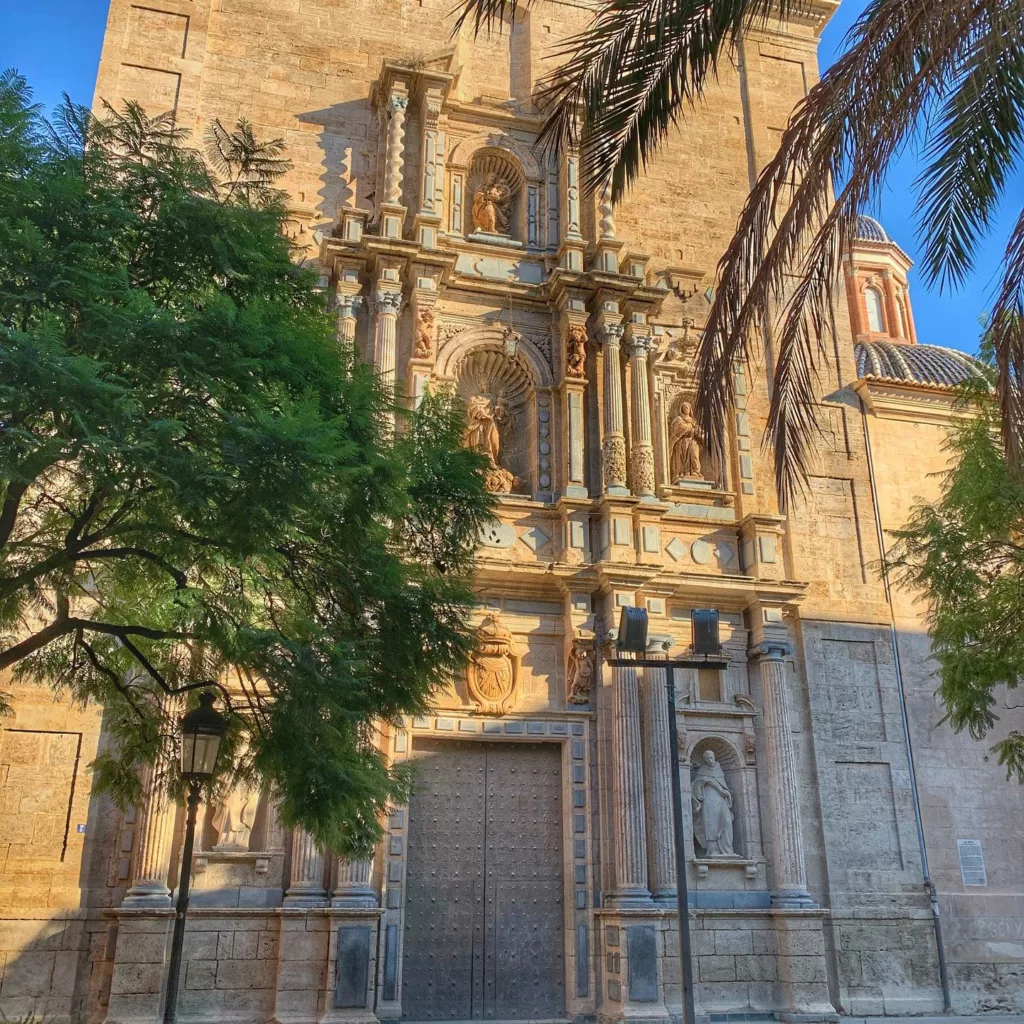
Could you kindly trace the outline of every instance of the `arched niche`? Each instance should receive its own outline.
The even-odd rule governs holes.
[[[703,481],[724,487],[723,473],[719,472],[711,458],[700,434],[694,412],[696,396],[688,392],[681,392],[671,399],[668,408],[666,428],[666,459],[669,482],[674,485],[685,479]],[[699,454],[699,471],[695,474],[681,474],[674,471],[674,459],[673,430],[674,422],[677,417],[685,417],[686,413],[684,406],[689,406],[689,417],[693,421],[692,428],[697,432],[695,438]]]
[[[691,792],[695,769],[701,764],[705,751],[711,750],[722,767],[726,782],[733,796],[733,847],[736,860],[750,857],[752,829],[757,827],[751,819],[756,802],[753,786],[753,770],[746,766],[740,753],[730,741],[720,736],[705,736],[692,745],[687,759],[690,770]],[[699,859],[708,859],[709,855],[702,849],[693,835],[694,855]]]
[[[534,346],[511,331],[496,324],[468,327],[440,344],[434,375],[438,381],[447,383],[467,406],[478,395],[489,400],[500,439],[499,465],[516,477],[511,493],[533,496],[551,490],[550,457],[553,432],[550,369]]]
[[[500,132],[487,131],[462,139],[454,146],[447,165],[447,186],[449,218],[448,231],[452,235],[466,237],[474,233],[474,203],[481,188],[492,185],[508,192],[508,229],[496,234],[505,235],[512,241],[531,249],[544,247],[547,242],[545,227],[549,199],[544,188],[544,173],[530,149],[515,139]],[[557,195],[549,200],[557,205]]]

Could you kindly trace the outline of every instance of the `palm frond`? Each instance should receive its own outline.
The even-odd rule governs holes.
[[[588,192],[600,190],[610,179],[615,201],[637,179],[687,104],[695,103],[716,73],[720,59],[748,27],[773,17],[785,18],[791,0],[653,0],[609,0],[586,30],[568,41],[554,59],[565,60],[541,85],[541,103],[550,112],[541,137],[545,144],[557,147],[578,147],[582,153],[582,184]]]
[[[1005,254],[1003,281],[992,312],[988,335],[994,349],[998,372],[997,389],[1004,446],[1010,466],[1018,475],[1024,468],[1024,210],[1022,210],[1011,234]]]
[[[976,45],[960,82],[946,101],[927,149],[929,164],[916,182],[921,198],[918,209],[920,235],[924,243],[923,271],[927,283],[961,285],[972,267],[978,245],[1006,183],[1008,174],[1019,158],[1024,137],[1024,47],[1015,28],[995,19]],[[1007,13],[999,10],[986,13],[995,18]]]
[[[252,203],[264,203],[277,198],[279,194],[269,186],[291,168],[291,162],[281,156],[286,147],[283,138],[261,141],[257,139],[251,123],[244,119],[239,119],[232,130],[228,130],[219,119],[215,119],[205,128],[204,139],[207,161],[221,177],[220,187],[225,200],[238,199]]]
[[[843,254],[858,212],[875,202],[889,164],[911,137],[922,114],[947,82],[956,81],[984,27],[1022,5],[1020,0],[974,0],[968,3],[936,3],[932,0],[873,0],[854,28],[849,50],[822,78],[797,109],[783,135],[777,155],[763,171],[742,212],[735,236],[719,267],[720,279],[698,356],[698,415],[714,456],[724,457],[726,416],[732,401],[731,366],[745,356],[762,318],[781,308],[782,319],[768,434],[775,448],[777,484],[784,502],[806,477],[817,375],[835,330],[832,318]],[[832,196],[833,181],[847,182],[836,200]]]
[[[177,124],[173,111],[166,111],[150,117],[138,101],[128,100],[120,111],[104,99],[102,103],[105,115],[92,129],[102,135],[103,139],[126,158],[143,163],[156,162],[167,158],[181,147],[190,134],[187,129]]]

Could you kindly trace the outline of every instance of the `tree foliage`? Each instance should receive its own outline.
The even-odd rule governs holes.
[[[97,119],[66,102],[51,124],[41,119],[23,79],[10,72],[0,78],[0,667],[83,700],[101,701],[111,745],[95,762],[100,782],[122,802],[138,799],[139,773],[173,737],[177,719],[200,680],[216,680],[233,712],[228,754],[231,767],[277,788],[285,823],[301,823],[326,845],[343,852],[364,849],[378,836],[378,817],[406,782],[375,745],[377,724],[424,711],[433,693],[464,663],[474,638],[467,623],[476,537],[490,515],[480,456],[461,448],[462,414],[450,399],[429,396],[415,415],[403,414],[395,437],[386,425],[394,404],[369,367],[338,343],[327,301],[281,231],[286,209],[274,181],[286,167],[280,141],[259,142],[248,124],[210,126],[205,160],[169,116],[150,118],[135,104]]]
[[[895,580],[923,592],[928,602],[928,623],[933,655],[939,666],[939,696],[947,712],[946,719],[956,732],[966,730],[975,739],[984,739],[997,724],[1001,695],[1017,688],[1024,676],[1024,483],[1011,469],[999,439],[997,407],[990,391],[977,385],[964,389],[972,414],[959,420],[946,442],[952,460],[938,501],[917,507],[905,530],[896,532],[897,542],[889,557]],[[992,747],[1008,774],[1024,783],[1024,733],[1012,729]]]

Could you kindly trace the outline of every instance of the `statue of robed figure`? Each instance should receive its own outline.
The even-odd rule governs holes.
[[[693,770],[691,788],[695,839],[707,857],[736,856],[733,846],[733,796],[726,782],[724,771],[711,750],[704,750],[699,767]]]

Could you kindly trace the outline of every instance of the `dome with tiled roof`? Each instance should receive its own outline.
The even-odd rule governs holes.
[[[879,221],[872,217],[862,214],[857,216],[856,229],[854,235],[854,240],[884,243],[890,243],[891,239]]]
[[[961,351],[930,345],[876,341],[856,343],[855,352],[858,377],[942,387],[954,387],[969,379],[982,377],[981,363]]]

